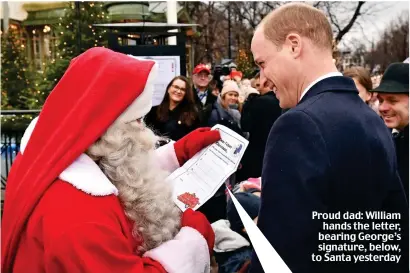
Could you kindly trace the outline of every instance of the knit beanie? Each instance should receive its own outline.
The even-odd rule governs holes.
[[[261,204],[260,197],[257,196],[251,193],[245,192],[239,192],[234,194],[238,201],[244,209],[251,219],[255,219],[258,215]],[[244,226],[234,205],[232,200],[229,198],[227,205],[227,219],[229,220],[232,230],[241,234]]]
[[[223,86],[220,96],[223,97],[226,93],[231,92],[236,92],[239,96],[240,92],[240,91],[237,83],[231,80],[225,80]]]

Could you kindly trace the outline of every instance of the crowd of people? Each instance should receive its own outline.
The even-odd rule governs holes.
[[[180,273],[213,272],[225,273],[244,272],[263,272],[247,232],[226,190],[229,188],[293,273],[343,272],[408,272],[409,124],[409,63],[392,63],[376,85],[364,67],[352,67],[342,72],[337,71],[332,59],[332,29],[322,12],[306,4],[293,3],[284,5],[266,16],[255,31],[251,49],[258,69],[249,80],[232,64],[228,75],[213,78],[211,69],[206,64],[198,64],[192,72],[192,80],[180,75],[171,80],[159,105],[150,107],[157,66],[152,60],[141,60],[103,48],[90,49],[73,60],[65,74],[47,100],[39,117],[30,124],[22,140],[22,146],[8,178],[2,227],[2,272],[69,272],[176,272]],[[312,212],[361,211],[365,210],[399,212],[402,216],[402,260],[398,263],[313,263],[310,254],[317,252],[317,234],[322,227],[311,219]],[[219,133],[208,128],[220,123],[248,139],[249,143],[238,169],[198,211],[187,210],[181,213],[172,201],[172,188],[163,182],[167,176],[205,147],[220,140]]]

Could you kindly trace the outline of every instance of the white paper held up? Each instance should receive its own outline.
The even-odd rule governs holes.
[[[238,134],[226,127],[218,124],[211,129],[220,131],[221,136],[221,140],[207,147],[201,151],[170,175],[167,179],[168,183],[173,183],[173,200],[183,212],[188,208],[197,209],[212,197],[221,186],[237,169],[241,159],[248,145],[248,141]]]

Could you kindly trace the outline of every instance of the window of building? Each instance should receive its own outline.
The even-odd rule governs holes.
[[[58,41],[54,31],[52,30],[50,26],[46,25],[45,25],[42,32],[43,32],[43,37],[44,45],[43,54],[45,58],[44,58],[46,62],[51,62],[49,61],[55,60],[57,51],[57,43]]]
[[[32,31],[33,37],[32,35],[33,53],[33,60],[34,66],[37,71],[41,71],[42,70],[42,66],[43,60],[41,52],[41,34],[39,30],[37,29],[33,29]]]

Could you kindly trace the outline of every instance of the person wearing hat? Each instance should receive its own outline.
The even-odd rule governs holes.
[[[237,104],[239,103],[238,99],[240,92],[240,90],[236,82],[228,80],[224,82],[222,90],[218,99],[214,104],[213,109],[207,125],[211,127],[217,124],[221,124],[226,126],[238,133],[242,134],[242,130],[240,128],[240,123],[241,115],[238,109],[239,105]]]
[[[16,158],[7,181],[2,226],[2,254],[1,264],[3,273],[82,272],[132,272],[136,273],[155,272],[209,272],[210,252],[213,248],[214,234],[209,223],[201,213],[187,210],[182,215],[173,202],[171,185],[164,182],[168,174],[183,164],[202,149],[220,139],[219,133],[208,128],[198,129],[178,141],[154,150],[157,138],[151,130],[146,127],[142,119],[149,111],[152,105],[153,86],[158,68],[153,60],[141,60],[103,48],[92,48],[72,60],[66,72],[47,99],[40,114],[28,127],[21,141],[21,151]]]
[[[193,82],[194,86],[193,90],[194,90],[195,101],[200,112],[200,118],[203,125],[207,124],[210,114],[212,110],[212,106],[218,98],[212,94],[212,90],[208,87],[211,80],[211,72],[208,66],[202,64],[198,64],[193,71]]]
[[[389,65],[382,78],[379,86],[370,92],[377,92],[377,97],[379,101],[379,111],[387,127],[393,130],[393,136],[396,148],[397,161],[399,173],[408,199],[409,199],[409,63],[393,63]]]

